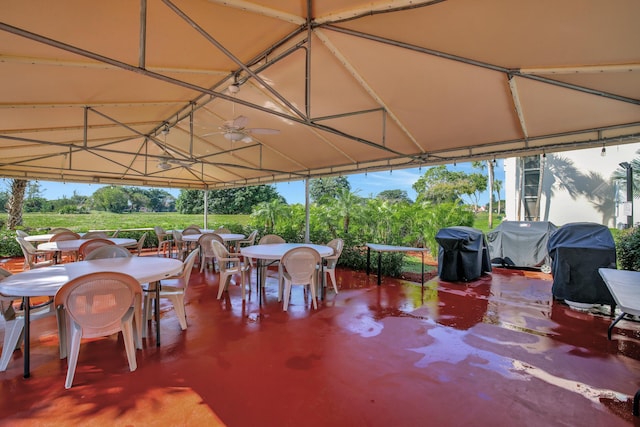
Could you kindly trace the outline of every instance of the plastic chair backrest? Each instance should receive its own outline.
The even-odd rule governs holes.
[[[50,231],[51,234],[57,234],[63,232],[73,232],[73,231],[67,228],[62,228],[58,227],[60,228],[55,228],[51,230]]]
[[[85,256],[84,260],[89,260],[109,258],[122,258],[131,257],[132,255],[128,250],[122,247],[115,245],[105,245],[95,249]]]
[[[243,241],[249,244],[249,245],[253,245],[257,236],[258,232],[258,230],[253,230],[247,238]]]
[[[138,255],[140,255],[144,246],[145,241],[148,235],[148,232],[144,232],[138,240],[136,245],[135,250]]]
[[[286,243],[286,241],[281,237],[277,235],[273,234],[267,234],[260,239],[258,244],[271,244]]]
[[[93,238],[88,240],[81,244],[78,250],[79,255],[81,259],[85,259],[90,253],[98,248],[105,246],[114,245],[113,242],[105,238]]]
[[[159,226],[154,226],[154,231],[159,241],[163,240],[168,233],[166,231],[163,227]]]
[[[89,231],[91,232],[84,233],[81,237],[81,239],[89,239],[100,238],[105,239],[108,237],[106,233],[101,231]]]
[[[199,228],[190,226],[190,227],[185,228],[182,232],[182,235],[188,235],[201,234],[201,230]]]
[[[164,279],[165,280],[177,279],[181,283],[182,287],[186,290],[195,261],[195,260],[198,255],[198,249],[194,249],[187,257],[183,263],[183,268],[180,274]]]
[[[86,338],[110,335],[121,330],[122,318],[133,304],[137,294],[141,299],[142,291],[141,287],[136,279],[129,275],[117,272],[98,272],[77,277],[68,282],[59,289],[54,298],[55,307],[63,306],[66,312],[82,329],[82,336]]]
[[[332,255],[324,258],[326,262],[326,266],[328,269],[332,269],[336,266],[343,249],[344,243],[343,239],[339,238],[334,239],[327,243],[327,246],[331,247],[334,251]]]
[[[51,237],[49,241],[51,242],[67,240],[76,240],[80,239],[80,235],[72,231],[61,231],[63,232],[56,233]]]
[[[223,244],[225,243],[222,238],[214,233],[206,233],[202,234],[198,240],[198,244],[202,250],[205,256],[215,256],[212,247],[212,241],[217,241]]]
[[[292,283],[310,283],[314,274],[316,274],[321,261],[321,257],[315,249],[307,247],[297,247],[286,252],[281,259],[280,263],[291,278]]]
[[[22,250],[25,257],[30,257],[36,254],[37,250],[30,242],[21,237],[15,237],[18,242]]]
[[[229,261],[239,263],[239,258],[231,256],[224,244],[216,240],[212,240],[211,243],[212,248],[218,261],[218,266],[221,272],[225,272],[230,268]],[[237,270],[238,265],[234,265],[232,269]]]
[[[28,237],[29,235],[29,234],[22,230],[16,230],[16,233],[18,237]]]

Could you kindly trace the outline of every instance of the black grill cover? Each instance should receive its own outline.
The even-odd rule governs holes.
[[[491,266],[486,239],[482,231],[469,227],[458,226],[454,227],[443,228],[438,231],[434,239],[439,243],[438,264],[438,274],[443,281],[470,281],[479,277],[485,272],[491,272]]]
[[[552,271],[553,279],[552,292],[555,298],[581,303],[602,304],[611,304],[615,303],[607,287],[598,273],[598,268],[616,268],[616,249],[612,234],[606,226],[594,223],[570,223],[559,228],[549,237],[548,251],[552,261]]]
[[[493,230],[486,235],[490,255],[491,263],[519,267],[540,267],[551,264],[547,249],[549,237],[557,228],[553,223],[544,221],[504,221]]]

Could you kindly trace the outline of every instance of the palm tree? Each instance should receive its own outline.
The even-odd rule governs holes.
[[[11,193],[8,202],[8,216],[7,229],[15,229],[16,226],[22,225],[23,220],[22,215],[24,201],[25,191],[27,187],[28,180],[14,179],[11,182]]]
[[[362,202],[361,198],[347,188],[341,188],[336,191],[336,207],[340,215],[343,219],[343,230],[346,235],[348,233],[351,217],[356,213],[358,208]]]
[[[472,162],[472,167],[478,168],[482,171],[484,171],[485,167],[488,169],[488,183],[490,196],[489,199],[489,208],[488,225],[489,229],[493,229],[493,205],[492,203],[493,199],[494,177],[494,161],[490,160],[486,160],[486,164],[480,161],[476,161]]]
[[[500,215],[501,213],[501,198],[500,193],[502,189],[502,180],[494,180],[493,187],[494,190],[497,194],[497,200],[498,204],[497,209],[497,214]]]
[[[280,199],[273,199],[267,202],[262,202],[258,204],[252,214],[255,217],[259,220],[264,222],[266,229],[272,232],[275,228],[277,221],[282,215],[286,206]]]

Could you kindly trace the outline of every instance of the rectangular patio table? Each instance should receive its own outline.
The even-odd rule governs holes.
[[[367,275],[371,274],[370,273],[370,264],[371,250],[378,251],[377,282],[378,286],[382,285],[381,284],[381,260],[382,252],[420,252],[422,257],[422,276],[421,285],[424,286],[424,253],[428,250],[427,248],[407,247],[403,246],[385,245],[370,243],[366,243],[367,249]]]

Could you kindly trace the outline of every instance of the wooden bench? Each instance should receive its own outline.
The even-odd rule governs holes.
[[[371,250],[378,251],[377,282],[378,286],[382,285],[381,284],[381,260],[382,252],[420,252],[422,257],[422,276],[421,285],[424,286],[424,253],[429,250],[426,248],[409,247],[401,246],[385,245],[369,243],[366,243],[367,249],[367,275],[371,274],[370,273],[370,258]]]

